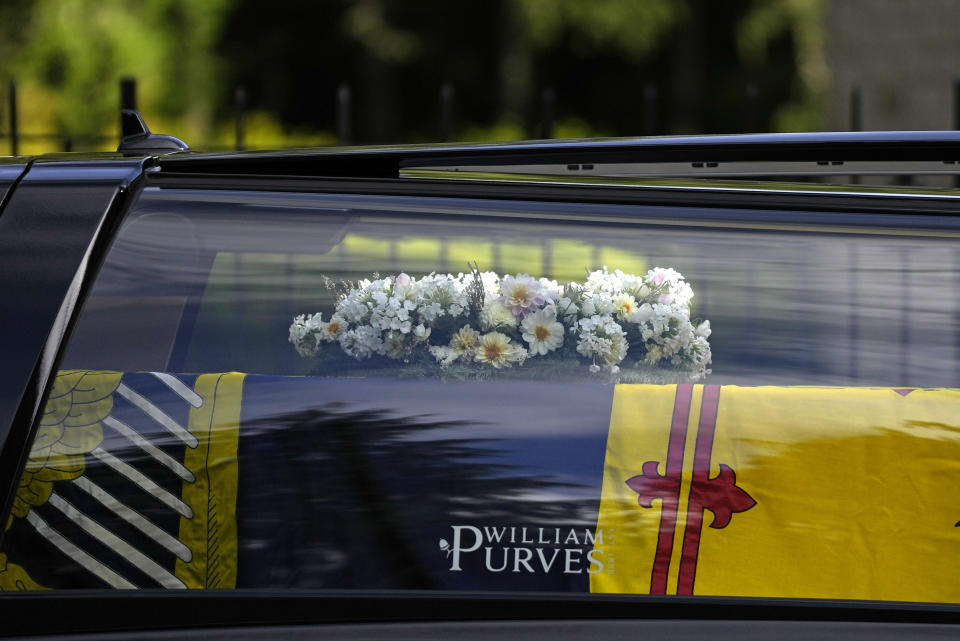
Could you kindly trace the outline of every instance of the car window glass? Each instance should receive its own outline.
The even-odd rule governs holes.
[[[27,588],[276,588],[498,590],[533,592],[689,594],[957,602],[954,565],[944,545],[960,516],[941,484],[960,454],[953,418],[958,398],[957,248],[950,237],[756,225],[697,226],[680,209],[572,203],[146,189],[123,224],[87,299],[46,404],[3,543],[8,583]]]

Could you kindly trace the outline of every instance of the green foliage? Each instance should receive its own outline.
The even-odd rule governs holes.
[[[419,55],[422,49],[422,40],[415,33],[398,28],[390,23],[386,15],[386,4],[377,0],[357,0],[348,9],[343,21],[344,30],[376,58],[389,62],[403,62],[408,61]]]
[[[572,33],[577,47],[585,53],[612,47],[634,61],[642,60],[654,51],[672,27],[686,15],[687,4],[675,0],[593,0],[586,2],[580,0],[519,0],[520,9],[525,21],[525,27],[533,44],[540,49],[554,48],[567,33]]]
[[[827,67],[824,23],[827,6],[825,0],[769,0],[755,3],[751,10],[740,22],[737,29],[737,41],[739,57],[746,69],[755,70],[769,62],[771,43],[787,34],[796,46],[797,76],[791,101],[778,107],[773,116],[774,129],[781,131],[800,131],[821,129],[824,124],[822,101],[829,82],[829,71]]]
[[[209,51],[218,36],[224,11],[230,0],[153,0],[144,3],[121,0],[58,0],[9,6],[0,28],[0,41],[10,42],[3,73],[19,80],[20,94],[25,131],[52,130],[74,136],[96,133],[113,134],[117,128],[120,78],[128,75],[138,79],[139,100],[146,113],[168,118],[181,117],[189,130],[181,135],[206,133],[210,110],[217,93],[218,64]]]

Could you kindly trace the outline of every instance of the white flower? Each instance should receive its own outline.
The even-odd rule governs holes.
[[[619,319],[626,320],[637,310],[638,307],[636,299],[630,295],[625,293],[621,293],[613,297],[613,309]]]
[[[322,324],[322,314],[318,313],[310,316],[302,315],[298,315],[294,320],[289,329],[289,336],[288,340],[292,343],[300,356],[307,357],[315,355],[318,350]]]
[[[420,308],[419,312],[422,319],[426,322],[431,323],[444,314],[442,307],[439,303],[431,303]]]
[[[564,329],[562,324],[556,321],[556,309],[551,306],[530,314],[525,317],[521,323],[522,337],[529,345],[530,354],[544,355],[562,346]]]
[[[712,332],[710,322],[709,320],[703,320],[696,328],[695,332],[696,336],[704,339],[709,338]]]
[[[513,362],[522,363],[527,355],[526,350],[510,343],[510,338],[499,332],[491,332],[482,336],[476,349],[474,358],[478,362],[488,364],[498,369],[511,366]]]
[[[301,339],[307,332],[306,323],[306,316],[302,314],[295,317],[294,320],[289,329],[289,341],[295,343]]]
[[[462,308],[467,307],[467,300],[463,276],[455,276],[448,274],[429,274],[418,281],[418,292],[423,302],[427,304],[439,304],[441,309],[448,311],[454,304]]]
[[[357,359],[364,359],[376,354],[384,353],[385,351],[382,339],[379,331],[369,326],[362,326],[347,331],[342,334],[339,339],[339,343],[342,349],[349,355]]]
[[[682,274],[670,268],[665,268],[655,267],[647,272],[644,280],[651,282],[654,286],[667,285],[679,282],[683,280]]]
[[[480,333],[470,327],[465,325],[452,336],[450,343],[450,348],[469,360],[473,358],[474,353],[480,342]]]
[[[436,359],[442,368],[447,367],[461,357],[461,354],[452,348],[444,346],[429,346],[429,351]]]
[[[341,314],[351,323],[360,324],[364,323],[369,317],[369,310],[367,306],[360,301],[358,296],[348,294],[348,297],[337,307],[337,312]]]
[[[548,301],[554,301],[562,295],[562,288],[556,280],[544,278],[539,278],[538,282],[540,286],[540,291]]]
[[[647,322],[653,315],[653,307],[648,303],[642,303],[630,316],[628,320],[634,323],[639,324]]]
[[[414,334],[418,339],[422,340],[426,340],[430,335],[432,331],[431,329],[422,324],[418,324],[414,329]]]
[[[658,302],[662,304],[671,304],[683,308],[688,308],[693,297],[693,292],[680,273],[670,268],[657,268],[649,270],[645,277],[645,281],[653,293],[658,295]]]
[[[483,328],[489,330],[496,329],[502,327],[513,328],[517,326],[518,322],[516,317],[499,299],[488,299],[484,304],[480,314],[481,323]]]
[[[597,314],[597,311],[593,301],[592,297],[585,297],[582,303],[580,310],[585,317],[591,317]]]
[[[329,321],[321,324],[320,329],[320,338],[327,342],[331,342],[336,341],[341,334],[347,329],[347,323],[343,318],[336,314],[334,314]]]
[[[470,308],[467,292],[476,274],[431,274],[415,279],[404,273],[375,280],[363,279],[341,297],[328,321],[319,314],[295,316],[289,330],[289,340],[302,357],[315,356],[323,342],[337,342],[345,354],[358,359],[379,355],[407,361],[419,354],[430,354],[444,368],[455,362],[476,363],[499,369],[522,363],[530,356],[549,357],[564,345],[567,329],[591,372],[617,374],[629,348],[634,348],[646,364],[685,369],[692,381],[707,375],[712,358],[709,341],[711,322],[691,323],[689,306],[694,293],[678,271],[657,266],[641,277],[605,267],[588,274],[586,281],[569,283],[561,288],[556,281],[519,274],[500,277],[494,272],[480,272],[484,297],[478,320],[484,335],[466,323],[476,311]],[[446,319],[463,319],[447,345],[430,345],[436,325]]]
[[[584,295],[581,312],[586,316],[601,315],[612,315],[616,312],[614,300],[614,296],[607,292],[599,291],[601,292],[588,293]]]
[[[558,315],[564,318],[565,321],[569,323],[574,319],[579,311],[579,307],[575,304],[572,301],[569,297],[562,297],[557,300],[556,307],[558,311]]]
[[[609,316],[596,315],[579,321],[580,329],[580,337],[577,347],[578,353],[592,360],[595,365],[598,360],[608,365],[614,365],[622,361],[626,354],[628,345],[623,329]]]
[[[620,333],[610,334],[609,337],[611,344],[605,355],[605,359],[612,367],[617,363],[621,362],[625,358],[628,348],[628,343],[621,329]]]
[[[481,281],[483,285],[485,294],[487,296],[500,296],[500,276],[494,272],[481,272],[480,275]]]

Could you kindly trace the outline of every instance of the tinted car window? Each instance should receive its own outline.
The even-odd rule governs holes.
[[[951,238],[782,226],[679,224],[697,212],[652,207],[484,200],[147,189],[121,228],[75,329],[33,446],[6,538],[7,571],[28,587],[304,588],[558,591],[957,601],[953,562],[943,548],[960,516],[942,488],[960,448],[951,422],[957,399],[956,248]]]

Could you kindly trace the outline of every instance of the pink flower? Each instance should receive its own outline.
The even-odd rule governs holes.
[[[410,276],[405,273],[400,273],[396,278],[396,284],[402,286],[406,286],[410,284],[411,280]]]
[[[652,279],[655,284],[659,286],[664,282],[665,278],[665,274],[663,272],[659,272],[654,275]]]
[[[661,304],[668,305],[672,303],[674,299],[674,295],[670,293],[664,293],[659,296],[659,303]]]
[[[514,277],[505,276],[501,283],[501,302],[506,307],[519,319],[523,319],[527,314],[534,311],[544,305],[547,300],[542,291],[542,287],[540,283],[527,274],[520,274]]]

